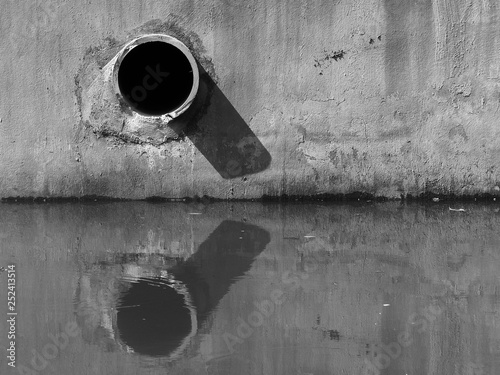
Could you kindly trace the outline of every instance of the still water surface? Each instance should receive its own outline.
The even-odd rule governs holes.
[[[271,374],[500,375],[500,205],[452,205],[466,212],[452,211],[448,205],[356,204],[189,204],[128,203],[62,204],[0,204],[0,266],[16,265],[16,369],[10,368],[5,354],[0,359],[0,374]],[[7,271],[0,272],[0,299],[4,316],[0,328],[0,349],[6,353],[9,346],[7,316]]]

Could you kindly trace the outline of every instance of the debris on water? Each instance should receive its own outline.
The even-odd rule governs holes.
[[[464,212],[466,212],[466,210],[462,208],[456,209],[449,207],[449,211]]]
[[[327,338],[331,340],[340,341],[341,336],[338,330],[328,329],[326,329],[318,327],[313,327],[314,330],[319,330],[322,332],[323,338]],[[320,321],[318,316],[317,320],[317,324],[319,324]]]
[[[332,340],[339,341],[340,339],[340,335],[339,331],[329,329],[331,330],[328,330],[324,333],[328,334],[329,339]]]

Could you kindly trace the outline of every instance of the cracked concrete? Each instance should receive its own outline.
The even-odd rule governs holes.
[[[421,0],[409,3],[392,0],[340,1],[318,4],[271,0],[222,3],[187,0],[179,2],[128,1],[115,4],[67,3],[49,14],[51,28],[33,21],[29,33],[0,39],[1,67],[0,88],[5,94],[0,103],[0,197],[67,197],[89,195],[137,199],[153,196],[171,198],[202,196],[221,198],[255,199],[264,196],[365,193],[393,198],[429,193],[462,195],[499,194],[500,130],[497,117],[500,106],[500,57],[499,8],[494,0]],[[131,122],[123,121],[124,109],[119,107],[107,114],[97,109],[109,98],[103,96],[89,104],[87,90],[122,46],[136,36],[156,32],[170,33],[187,44],[205,73],[196,109],[177,126],[165,127],[153,123],[139,129]],[[7,25],[23,13],[41,11],[43,5],[32,9],[29,4],[8,3],[0,16],[0,23]],[[314,60],[344,50],[343,58],[330,58],[318,68]]]

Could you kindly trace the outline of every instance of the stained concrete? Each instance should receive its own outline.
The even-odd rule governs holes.
[[[499,9],[495,0],[341,1],[125,1],[102,2],[41,2],[37,5],[4,0],[0,20],[5,37],[0,40],[1,69],[0,84],[0,197],[60,197],[94,195],[125,198],[210,196],[220,198],[258,198],[263,196],[337,194],[359,191],[392,198],[429,192],[445,194],[497,194],[500,189],[498,110],[500,106]],[[197,105],[173,127],[160,129],[164,137],[133,137],[129,132],[103,126],[106,116],[124,116],[122,112],[95,111],[94,121],[90,121],[83,106],[93,100],[87,89],[122,46],[141,33],[163,31],[174,35],[190,47],[204,73]]]

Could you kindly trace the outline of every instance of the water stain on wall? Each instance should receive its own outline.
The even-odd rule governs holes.
[[[386,94],[388,96],[395,93],[406,94],[412,91],[422,90],[429,78],[429,69],[432,63],[432,53],[434,49],[433,0],[408,1],[394,0],[384,0],[384,8],[386,16],[385,59],[385,72]]]

